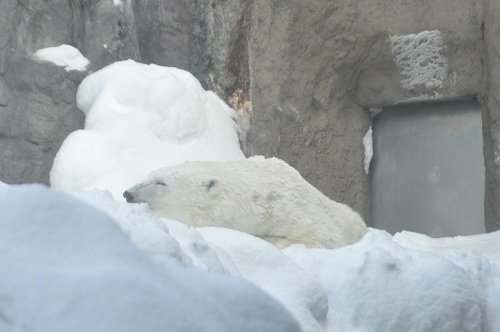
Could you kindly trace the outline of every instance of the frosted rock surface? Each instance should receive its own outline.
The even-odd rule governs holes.
[[[431,31],[424,31],[417,34],[412,34],[396,36],[391,36],[390,39],[394,60],[400,71],[403,78],[401,82],[405,89],[412,89],[423,85],[427,89],[436,89],[441,87],[447,75],[447,60],[443,55],[444,42],[441,32],[437,30]]]

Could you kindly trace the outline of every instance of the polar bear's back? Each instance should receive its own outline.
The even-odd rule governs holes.
[[[330,199],[302,177],[298,171],[281,160],[275,158],[267,159],[277,171],[283,178],[283,186],[282,192],[287,193],[285,202],[286,206],[294,215],[294,220],[299,224],[308,229],[303,231],[309,235],[302,237],[303,243],[311,247],[319,246],[334,248],[351,244],[357,242],[367,231],[366,225],[361,217],[358,213],[348,206]],[[313,232],[308,232],[309,229],[313,229]]]
[[[257,156],[234,162],[219,163],[215,166],[221,173],[227,175],[222,181],[231,193],[232,197],[242,196],[247,197],[252,201],[247,204],[256,204],[258,209],[256,213],[261,214],[263,224],[257,228],[266,230],[266,235],[258,234],[264,238],[282,247],[296,243],[303,243],[311,247],[326,247],[333,248],[351,244],[359,240],[366,233],[366,226],[359,214],[348,206],[331,200],[303,178],[298,171],[280,159]],[[266,211],[263,216],[261,211]]]

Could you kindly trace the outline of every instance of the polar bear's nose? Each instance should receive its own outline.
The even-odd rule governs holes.
[[[134,199],[133,195],[128,191],[125,191],[123,194],[123,196],[126,200],[127,202],[132,203]]]

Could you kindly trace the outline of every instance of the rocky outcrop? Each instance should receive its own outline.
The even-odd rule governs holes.
[[[500,34],[500,23],[497,16],[500,15],[500,2],[493,0],[485,0],[484,15],[485,19],[484,30],[484,58],[485,62],[483,88],[481,98],[483,109],[483,135],[485,167],[486,172],[485,195],[485,219],[487,231],[492,231],[500,229],[500,41],[498,37]]]
[[[10,183],[35,182],[48,183],[48,175],[53,159],[63,140],[69,133],[83,126],[84,118],[82,112],[75,105],[75,94],[78,84],[85,75],[115,61],[129,58],[139,61],[183,68],[195,73],[202,82],[234,105],[247,105],[248,97],[247,24],[250,18],[251,2],[237,1],[226,2],[185,0],[181,1],[83,0],[68,1],[64,0],[39,1],[35,0],[8,0],[0,2],[0,120],[0,180]],[[36,62],[32,56],[38,49],[55,46],[67,43],[78,48],[90,61],[89,71],[85,73],[69,72],[52,64]]]
[[[487,182],[487,220],[499,220],[500,173],[495,163],[495,153],[500,142],[497,121],[500,108],[495,69],[499,65],[496,15],[499,5],[493,0],[405,1],[389,0],[327,1],[307,0],[245,1],[199,0],[159,1],[67,0],[4,0],[0,5],[0,179],[7,182],[46,181],[52,159],[65,135],[83,124],[83,118],[72,97],[81,77],[50,65],[34,63],[30,55],[38,49],[65,43],[75,46],[91,61],[90,72],[116,60],[128,58],[188,69],[208,88],[214,90],[239,112],[242,144],[246,155],[259,154],[280,157],[296,167],[306,179],[333,199],[350,204],[369,221],[369,179],[363,169],[364,153],[362,139],[370,124],[368,109],[424,100],[474,98],[481,92],[484,107],[485,151]]]
[[[84,116],[75,106],[75,91],[81,76],[75,73],[67,73],[62,69],[49,64],[39,64],[31,57],[32,53],[41,48],[70,42],[71,13],[67,5],[58,5],[64,1],[45,2],[25,0],[21,1],[1,1],[0,8],[0,86],[0,172],[2,181],[15,183],[24,182],[47,182],[52,160],[65,136],[82,125]]]

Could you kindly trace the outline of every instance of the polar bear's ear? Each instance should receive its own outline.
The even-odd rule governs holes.
[[[213,179],[215,178],[208,180],[203,182],[203,186],[206,188],[207,192],[211,191],[217,184],[218,183],[217,179]]]

